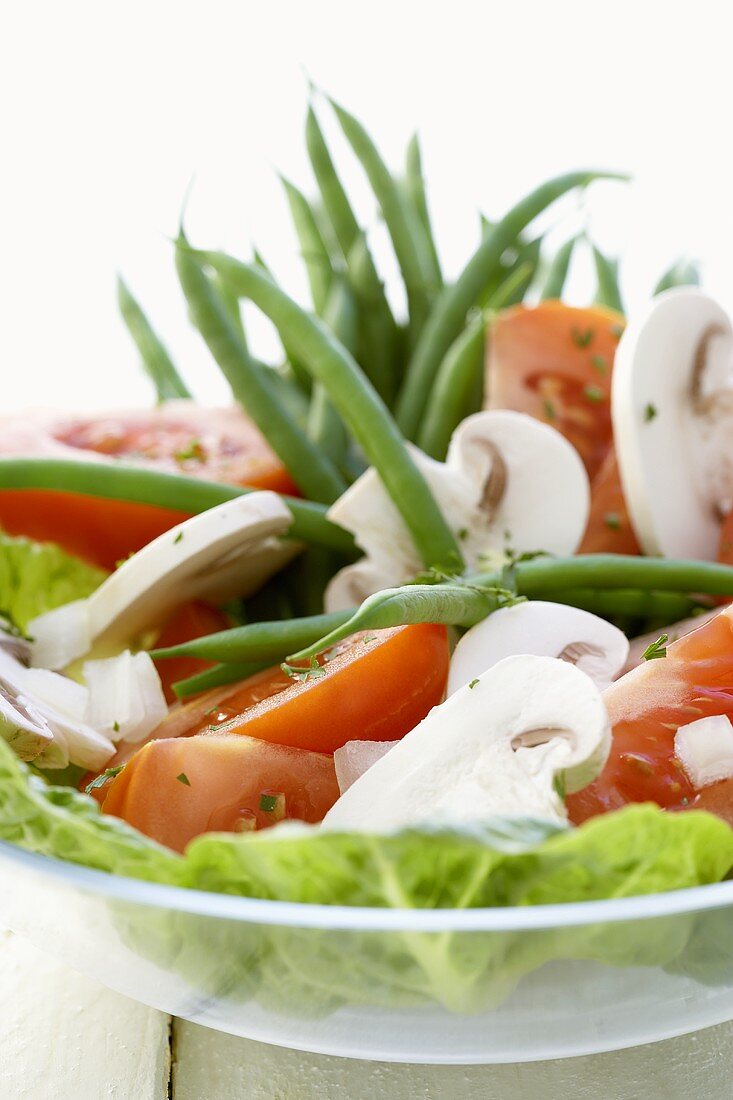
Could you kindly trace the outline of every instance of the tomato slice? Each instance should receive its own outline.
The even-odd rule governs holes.
[[[632,527],[621,484],[615,449],[612,445],[591,484],[591,499],[588,525],[577,553],[613,553],[631,555],[639,555],[641,551]]]
[[[269,669],[234,686],[213,689],[176,710],[152,733],[153,738],[188,736],[213,728],[222,733],[255,737],[271,742],[330,754],[350,740],[397,740],[413,729],[442,698],[447,680],[449,653],[446,627],[434,624],[420,624],[355,634],[328,654],[317,672],[296,680],[278,668]]]
[[[532,307],[517,306],[500,314],[491,325],[487,363],[487,390],[489,407],[508,409],[526,413],[555,427],[576,447],[592,479],[605,459],[612,440],[610,405],[611,376],[615,351],[623,325],[622,315],[602,308],[574,308],[557,301],[548,301]]]
[[[177,400],[151,410],[92,417],[50,418],[46,413],[31,414],[3,426],[0,454],[88,459],[101,457],[105,461],[123,458],[140,465],[210,480],[298,494],[296,485],[256,428],[239,409],[204,409],[191,402]],[[9,533],[55,542],[73,554],[108,569],[187,517],[184,513],[143,504],[99,499],[52,490],[0,490],[0,526]]]
[[[674,737],[679,727],[706,716],[723,714],[733,718],[733,610],[727,608],[695,630],[669,645],[666,658],[647,661],[624,676],[605,691],[604,698],[613,727],[613,742],[609,760],[603,772],[593,784],[567,799],[571,818],[576,824],[597,814],[618,808],[628,803],[651,800],[668,809],[682,809],[703,804],[712,798],[712,792],[697,794],[674,754]],[[733,810],[733,787],[725,788],[731,794],[731,814]]]
[[[218,609],[198,601],[186,604],[177,610],[163,627],[156,640],[156,646],[163,648],[180,644],[213,633],[227,629],[231,624],[230,618]],[[212,666],[212,662],[192,657],[180,657],[155,662],[169,704],[177,700],[171,686],[176,682],[194,675]]]
[[[332,756],[276,745],[245,736],[202,735],[183,739],[154,741],[144,746],[105,789],[103,812],[120,817],[153,839],[181,852],[194,837],[210,831],[235,832],[270,826],[287,817],[313,823],[321,820],[340,795]]]

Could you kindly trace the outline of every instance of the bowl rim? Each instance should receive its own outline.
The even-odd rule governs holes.
[[[528,930],[544,930],[688,915],[733,905],[733,880],[674,891],[623,898],[531,906],[461,909],[397,909],[278,901],[215,893],[135,879],[82,866],[40,853],[29,852],[10,842],[0,841],[0,860],[104,898],[212,918],[290,927],[333,930],[415,932],[512,932]]]

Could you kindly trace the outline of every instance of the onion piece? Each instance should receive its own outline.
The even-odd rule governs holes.
[[[89,720],[94,727],[104,732],[114,741],[140,742],[167,716],[168,710],[159,676],[148,653],[142,652],[134,654],[127,650],[115,657],[85,662],[83,673],[89,692]]]
[[[733,778],[733,726],[727,715],[716,715],[702,718],[678,728],[674,739],[675,752],[692,784],[697,790],[725,779]]]
[[[398,741],[391,741],[352,740],[335,751],[334,760],[337,781],[341,795],[374,764],[386,754]]]

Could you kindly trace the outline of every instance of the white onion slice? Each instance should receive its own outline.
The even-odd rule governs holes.
[[[386,754],[398,742],[392,741],[355,740],[348,742],[334,752],[334,761],[337,780],[341,795],[374,764]]]
[[[702,718],[679,728],[675,735],[675,752],[691,782],[696,790],[726,779],[733,778],[733,725],[726,715],[715,715]]]
[[[134,655],[128,649],[116,657],[86,662],[82,669],[89,691],[89,709],[88,716],[90,723],[116,741],[122,740],[135,743],[147,736],[167,715],[168,711],[159,676],[148,653],[141,652]]]

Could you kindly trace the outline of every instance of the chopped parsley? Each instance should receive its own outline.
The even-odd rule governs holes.
[[[189,779],[186,774],[182,772],[176,778],[177,781],[186,786],[191,787],[191,783]]]
[[[468,685],[469,689],[473,689],[479,682],[479,678],[474,678],[474,679],[470,681]]]
[[[602,402],[605,398],[605,394],[601,388],[591,384],[584,387],[584,396],[590,401],[594,403]]]
[[[646,648],[642,655],[642,659],[646,661],[663,658],[667,657],[667,644],[669,637],[667,633],[663,633],[660,637]]]
[[[260,796],[259,807],[261,811],[270,813],[274,811],[276,808],[278,800],[278,796],[275,794],[262,793]]]
[[[460,541],[465,541],[469,534],[469,529],[466,527],[462,527],[458,532],[458,537]]]
[[[619,530],[621,525],[621,519],[618,513],[612,512],[604,514],[604,522],[607,527],[612,530]]]
[[[594,335],[593,329],[581,330],[577,328],[572,328],[572,339],[574,344],[579,348],[586,348],[592,343]]]
[[[291,665],[284,661],[280,666],[283,672],[290,678],[300,682],[305,682],[310,679],[316,679],[326,674],[326,669],[318,663],[318,659],[314,656],[310,660],[309,668],[304,668]]]
[[[597,372],[602,375],[606,375],[608,367],[606,359],[602,356],[597,354],[592,356],[591,361],[592,365]]]
[[[645,407],[643,415],[644,422],[648,423],[654,420],[658,414],[656,406],[649,402]]]
[[[85,792],[88,796],[94,790],[102,787],[110,780],[117,776],[124,768],[126,764],[123,764],[112,768],[108,768],[88,784],[85,789]]]
[[[179,531],[176,535],[173,540],[174,544],[177,544],[181,542],[184,536],[184,532],[183,531]]]
[[[112,729],[117,734],[120,730],[120,725],[119,723],[116,719],[113,723]]]
[[[553,404],[549,399],[544,399],[543,404],[544,412],[548,420],[555,420],[557,415],[555,408]]]

